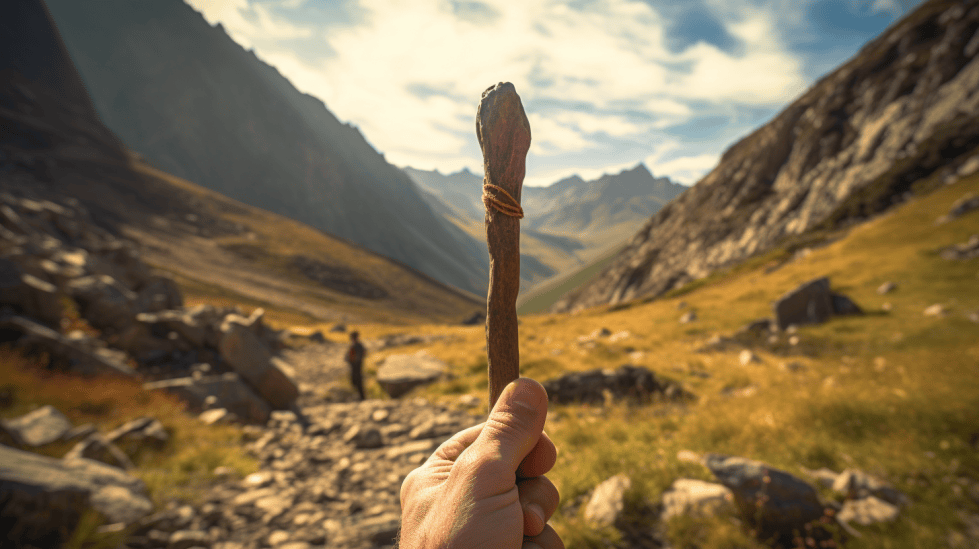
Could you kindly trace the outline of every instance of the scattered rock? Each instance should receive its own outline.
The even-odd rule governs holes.
[[[129,455],[134,455],[138,447],[147,446],[159,449],[164,447],[169,440],[170,436],[163,424],[155,418],[147,416],[135,419],[127,422],[106,434],[107,440],[126,450]]]
[[[761,540],[774,536],[784,539],[792,539],[795,532],[802,532],[807,524],[824,517],[824,507],[815,489],[804,481],[788,473],[771,467],[761,462],[738,457],[715,454],[706,454],[704,462],[722,484],[731,490],[743,520],[758,530]]]
[[[207,548],[211,547],[211,542],[210,537],[206,532],[189,530],[180,530],[182,531],[173,532],[169,537],[167,549],[189,549],[197,547],[203,548]]]
[[[746,350],[742,350],[739,356],[739,362],[741,366],[747,366],[751,364],[755,364],[763,362],[756,354],[749,350],[745,349]]]
[[[695,311],[692,310],[685,313],[680,317],[679,322],[682,324],[692,323],[698,319],[698,317]]]
[[[432,357],[424,355],[405,355],[391,355],[385,358],[377,373],[377,382],[385,392],[392,398],[397,398],[407,393],[413,388],[432,383],[438,380],[448,372],[448,365],[441,361]]]
[[[336,323],[338,324],[335,324],[331,327],[330,332],[337,333],[344,333],[347,331],[347,327],[345,324],[341,323]]]
[[[354,425],[347,430],[343,437],[344,442],[353,443],[356,448],[378,448],[384,445],[382,436],[379,430],[375,428],[366,428],[359,425]]]
[[[963,215],[979,208],[979,197],[973,193],[967,193],[954,202],[950,208],[948,213],[937,220],[938,223],[944,223],[955,219]]]
[[[798,372],[805,371],[806,367],[803,363],[795,361],[790,361],[786,362],[779,362],[779,369],[784,371],[791,372]]]
[[[846,469],[836,477],[832,485],[833,490],[843,494],[850,499],[860,499],[873,496],[894,505],[902,506],[907,505],[910,501],[907,496],[882,480],[855,469]]]
[[[67,290],[79,305],[79,313],[94,327],[100,329],[119,330],[131,324],[136,315],[135,302],[138,296],[134,292],[112,277],[107,275],[91,275],[72,280],[68,285]]]
[[[923,312],[924,316],[944,317],[948,314],[948,310],[944,305],[940,304],[933,304],[925,309]]]
[[[550,402],[564,404],[577,402],[596,404],[605,403],[606,393],[613,398],[631,398],[643,402],[656,398],[663,398],[671,400],[682,400],[693,397],[678,384],[669,380],[661,380],[651,371],[646,368],[629,365],[624,365],[615,370],[596,369],[583,372],[572,372],[558,378],[547,380],[543,384],[548,394]]]
[[[699,516],[714,516],[730,510],[734,511],[733,494],[729,489],[721,484],[711,483],[699,480],[682,478],[674,481],[669,490],[665,492],[662,497],[663,510],[660,516],[661,520],[665,522],[675,517],[686,515]]]
[[[1,421],[6,431],[12,434],[19,445],[34,447],[43,446],[62,439],[72,428],[71,422],[58,410],[52,406],[47,405],[17,418]]]
[[[950,260],[966,260],[979,257],[979,234],[973,234],[967,242],[951,246],[941,251],[940,255],[943,259]]]
[[[60,546],[73,531],[83,513],[91,506],[103,515],[109,523],[132,524],[152,511],[152,503],[147,499],[145,486],[140,480],[130,476],[118,469],[87,459],[61,460],[0,446],[0,495],[0,516],[4,517],[5,539],[18,541],[24,547],[32,545],[38,547]]]
[[[15,312],[36,319],[49,326],[56,327],[60,321],[62,314],[62,305],[56,287],[49,283],[23,271],[19,265],[7,258],[0,258],[0,304],[12,307]]]
[[[740,341],[755,341],[767,337],[772,330],[774,323],[773,319],[769,318],[762,318],[750,322],[741,327],[734,333],[733,337]]]
[[[48,352],[52,368],[75,372],[84,375],[121,375],[129,377],[135,376],[135,371],[106,350],[89,347],[83,342],[70,339],[53,330],[24,317],[0,314],[0,330],[20,335],[15,344],[31,353]]]
[[[844,501],[842,508],[837,515],[837,519],[846,523],[855,523],[863,525],[869,525],[882,522],[891,522],[897,519],[900,513],[899,508],[892,504],[872,496],[860,499]]]
[[[97,461],[124,470],[131,470],[136,467],[125,453],[112,443],[104,436],[98,433],[93,433],[84,440],[76,444],[64,457],[65,460],[83,458]]]
[[[622,515],[625,505],[625,494],[631,487],[631,480],[628,476],[620,474],[612,477],[599,484],[594,490],[585,508],[585,519],[598,525],[605,526],[613,526],[618,522]]]
[[[880,295],[884,295],[889,293],[893,291],[898,287],[894,282],[887,281],[880,285],[877,289],[877,293]]]
[[[235,415],[224,408],[216,408],[214,409],[206,410],[199,415],[198,419],[207,425],[211,425],[219,423],[231,423],[237,419]]]
[[[147,390],[164,390],[177,396],[188,403],[191,408],[198,411],[203,409],[208,398],[213,397],[213,407],[225,408],[241,419],[264,424],[268,420],[271,410],[269,404],[259,396],[234,373],[227,373],[219,376],[205,377],[198,379],[191,377],[164,380],[143,384]]]

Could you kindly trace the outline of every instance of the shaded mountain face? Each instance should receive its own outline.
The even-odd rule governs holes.
[[[273,68],[240,47],[219,26],[213,27],[181,0],[77,2],[73,0],[49,0],[48,6],[103,121],[127,146],[143,155],[153,165],[233,198],[309,224],[411,266],[439,280],[470,291],[484,292],[488,259],[469,256],[470,237],[451,228],[431,211],[406,175],[386,162],[356,129],[337,120],[321,101],[299,92]]]
[[[596,180],[586,181],[576,175],[545,187],[523,187],[521,200],[526,216],[521,224],[521,279],[525,289],[550,277],[569,272],[593,259],[596,254],[627,239],[642,222],[687,188],[673,183],[667,177],[655,178],[643,164],[634,168],[617,174],[607,174]],[[436,212],[480,240],[482,255],[487,255],[484,232],[484,207],[481,201],[482,177],[467,170],[445,175],[435,171],[426,171],[407,167],[403,169],[423,191],[423,195]]]
[[[29,267],[27,272],[44,281],[61,285],[70,270],[54,275],[49,269],[67,241],[80,255],[101,266],[99,257],[124,257],[115,253],[138,242],[142,258],[180,276],[189,288],[217,288],[223,301],[236,294],[244,302],[267,304],[296,318],[377,321],[457,321],[479,309],[481,301],[401,264],[289,219],[243,204],[160,171],[137,160],[101,122],[53,22],[41,0],[0,1],[0,187],[5,203],[25,205],[47,225],[43,233],[65,237],[43,239],[11,208],[0,210],[0,248]],[[108,232],[91,231],[90,221]]]
[[[0,128],[0,189],[7,191],[23,191],[47,197],[65,197],[81,201],[104,228],[112,228],[116,223],[133,219],[134,204],[148,209],[169,209],[175,216],[186,212],[186,201],[162,187],[136,179],[129,167],[129,155],[115,135],[102,124],[45,5],[39,0],[0,3]],[[133,196],[134,178],[142,187],[139,197]]]
[[[766,251],[817,229],[835,227],[861,220],[884,210],[910,194],[928,191],[911,183],[928,178],[937,185],[979,148],[979,0],[930,0],[889,29],[838,70],[825,77],[770,122],[729,149],[712,172],[649,220],[600,277],[566,295],[551,310],[568,311],[603,304],[613,304],[643,296],[655,296],[707,275],[717,269]]]

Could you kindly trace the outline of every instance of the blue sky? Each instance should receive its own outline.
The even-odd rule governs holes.
[[[531,122],[532,138],[525,185],[546,185],[576,173],[588,179],[644,163],[655,173],[691,185],[711,169],[728,146],[775,115],[816,80],[857,53],[862,47],[920,1],[912,0],[530,0],[185,0],[213,24],[220,22],[236,41],[279,69],[300,90],[320,98],[342,120],[354,124],[392,164],[450,173],[465,168],[480,174],[482,161],[474,129],[476,107],[483,89],[500,81],[514,82]]]

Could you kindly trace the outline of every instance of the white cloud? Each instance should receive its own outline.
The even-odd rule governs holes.
[[[672,181],[690,185],[695,183],[717,165],[720,155],[716,154],[700,154],[692,156],[683,156],[665,161],[660,161],[655,157],[648,157],[645,162],[650,171],[657,176],[668,176]]]
[[[483,89],[502,80],[513,82],[528,111],[533,136],[531,157],[540,160],[541,169],[528,162],[528,180],[552,182],[572,173],[602,175],[594,171],[615,171],[624,155],[609,156],[609,139],[649,147],[636,153],[652,170],[692,183],[716,162],[720,143],[700,144],[700,149],[673,147],[668,128],[704,114],[735,113],[744,107],[776,107],[792,99],[808,85],[803,60],[784,43],[793,32],[808,32],[804,16],[813,0],[766,0],[761,5],[721,0],[704,0],[738,45],[731,53],[700,40],[677,54],[665,46],[668,22],[644,0],[595,0],[574,8],[563,0],[481,0],[455,10],[447,0],[352,0],[356,23],[315,24],[302,18],[309,0],[186,0],[212,23],[220,21],[232,37],[278,69],[302,91],[321,98],[340,119],[354,123],[392,163],[450,171],[481,166],[474,130],[475,110]],[[328,53],[309,48],[295,50],[297,37],[329,44]],[[895,8],[895,0],[850,0],[882,10]],[[417,93],[419,84],[437,93]],[[565,166],[560,174],[552,166]]]

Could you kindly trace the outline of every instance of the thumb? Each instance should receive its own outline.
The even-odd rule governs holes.
[[[547,395],[545,389],[537,382],[528,378],[519,378],[505,387],[473,446],[477,454],[488,455],[496,454],[509,470],[514,471],[535,446],[543,431],[547,410]]]

